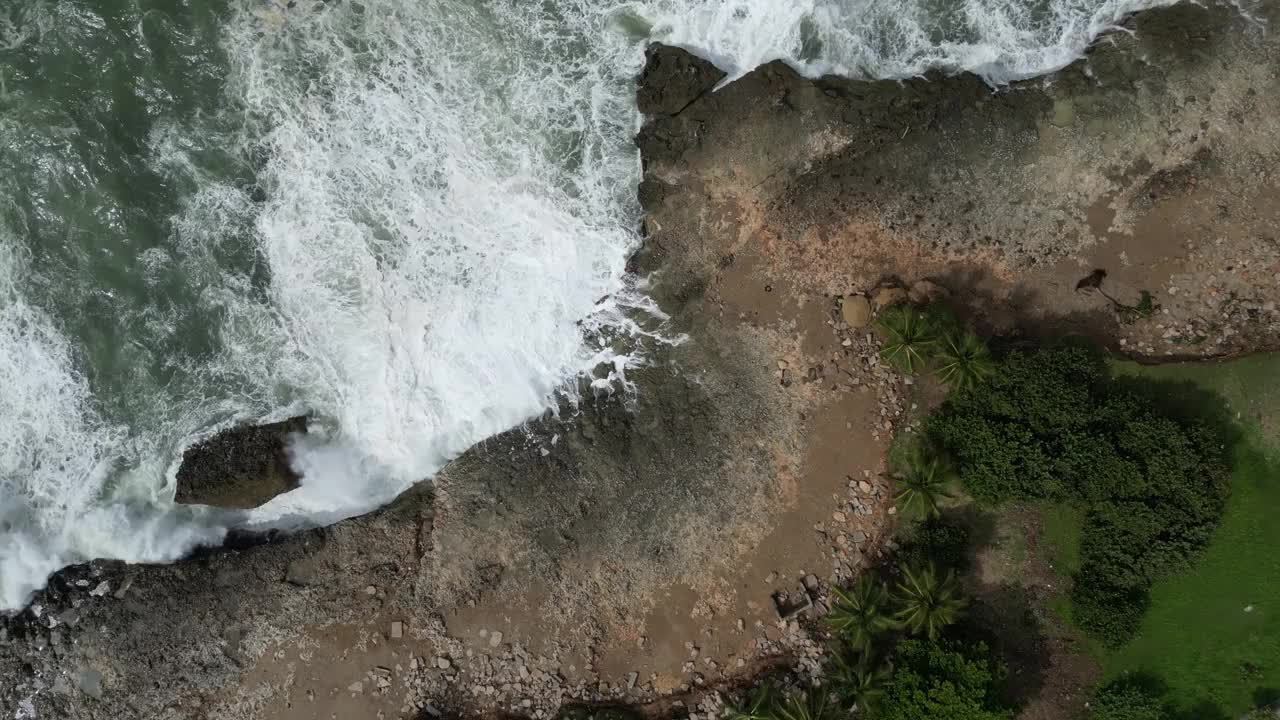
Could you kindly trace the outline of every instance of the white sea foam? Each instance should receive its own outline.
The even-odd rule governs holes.
[[[637,242],[634,79],[647,39],[687,46],[736,74],[779,58],[808,73],[903,78],[933,68],[974,70],[996,84],[1055,70],[1078,57],[1093,39],[1128,13],[1171,0],[793,0],[645,0],[626,3],[380,0],[290,9],[260,0],[238,0],[223,43],[232,62],[223,121],[243,120],[240,151],[258,164],[265,203],[191,159],[193,128],[163,123],[152,137],[153,164],[176,185],[191,185],[168,247],[149,249],[139,263],[149,288],[177,273],[201,289],[195,309],[150,308],[142,315],[161,337],[193,309],[221,319],[216,352],[176,361],[189,388],[154,401],[154,423],[123,423],[102,412],[73,341],[21,293],[22,238],[0,234],[0,472],[0,607],[18,607],[58,566],[96,556],[162,562],[222,536],[228,516],[172,505],[175,462],[184,444],[236,421],[268,421],[304,411],[314,418],[312,433],[290,449],[303,485],[246,516],[251,527],[289,527],[333,521],[380,505],[474,443],[554,407],[566,380],[594,369],[597,393],[628,387],[627,373],[644,359],[613,347],[616,335],[653,336],[657,308],[623,278],[624,257]],[[263,266],[257,275],[221,263],[248,244]]]

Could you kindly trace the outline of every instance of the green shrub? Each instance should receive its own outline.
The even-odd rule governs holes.
[[[875,715],[878,720],[1005,720],[1013,715],[999,701],[998,688],[1004,676],[1003,664],[992,657],[985,643],[965,644],[952,642],[909,639],[896,645],[891,664],[893,670]]]
[[[1168,716],[1162,698],[1162,693],[1149,681],[1139,678],[1121,678],[1096,689],[1090,701],[1088,720],[1166,720]]]
[[[1080,573],[1076,578],[1071,595],[1071,609],[1073,622],[1088,634],[1111,648],[1119,647],[1133,638],[1137,633],[1149,602],[1147,588],[1127,588],[1116,586],[1096,572]]]

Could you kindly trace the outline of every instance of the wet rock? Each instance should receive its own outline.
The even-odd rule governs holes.
[[[177,474],[176,502],[184,504],[200,504],[228,508],[245,509],[259,506],[274,497],[297,487],[299,479],[288,464],[287,444],[291,436],[306,433],[306,418],[296,417],[285,421],[264,425],[239,427],[221,432],[186,450]]]

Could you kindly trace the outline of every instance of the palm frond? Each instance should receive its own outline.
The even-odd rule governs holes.
[[[969,389],[991,377],[995,371],[995,366],[985,342],[972,332],[951,332],[943,339],[937,354],[939,363],[937,369],[939,378],[954,389]]]
[[[868,652],[861,652],[851,647],[842,647],[834,650],[825,673],[833,694],[845,710],[865,710],[872,707],[883,696],[885,686],[891,674],[888,664],[879,661]]]
[[[963,615],[967,602],[960,592],[958,583],[951,572],[940,578],[932,563],[918,567],[901,567],[901,576],[896,586],[896,598],[899,609],[895,617],[902,625],[914,634],[936,639],[944,628],[958,621]]]
[[[832,701],[830,693],[823,688],[814,688],[807,692],[794,692],[788,694],[774,703],[772,711],[772,720],[835,720],[841,715],[838,704]]]
[[[903,304],[884,309],[877,322],[886,337],[880,356],[891,365],[908,374],[914,374],[925,366],[936,349],[937,343],[936,334],[924,314],[910,305]]]
[[[897,492],[894,500],[904,514],[920,518],[937,517],[940,513],[940,505],[943,500],[952,496],[950,488],[954,485],[957,477],[949,462],[943,457],[934,453],[917,449],[908,456],[905,471],[897,480]]]
[[[775,693],[771,684],[763,683],[744,698],[741,704],[727,706],[727,720],[774,720],[773,712],[775,703]]]
[[[867,575],[863,575],[848,591],[832,587],[831,611],[828,617],[828,624],[852,646],[860,650],[867,650],[876,638],[893,626],[889,605],[889,598],[882,584]]]

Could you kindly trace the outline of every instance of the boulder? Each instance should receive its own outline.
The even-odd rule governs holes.
[[[289,437],[306,432],[306,418],[296,417],[277,423],[238,427],[223,431],[187,449],[177,475],[176,502],[183,504],[198,504],[237,509],[257,507],[273,498],[298,486],[299,478],[290,467],[287,455]]]
[[[907,290],[901,287],[885,286],[877,289],[874,294],[872,300],[872,304],[876,312],[878,312],[886,308],[906,301],[909,296]]]
[[[845,298],[842,302],[842,316],[845,322],[852,328],[862,328],[869,324],[871,317],[871,309],[868,299],[861,295],[852,295]]]
[[[910,301],[917,304],[927,304],[932,303],[947,296],[948,292],[945,288],[938,284],[926,279],[922,279],[913,283],[908,293]]]

